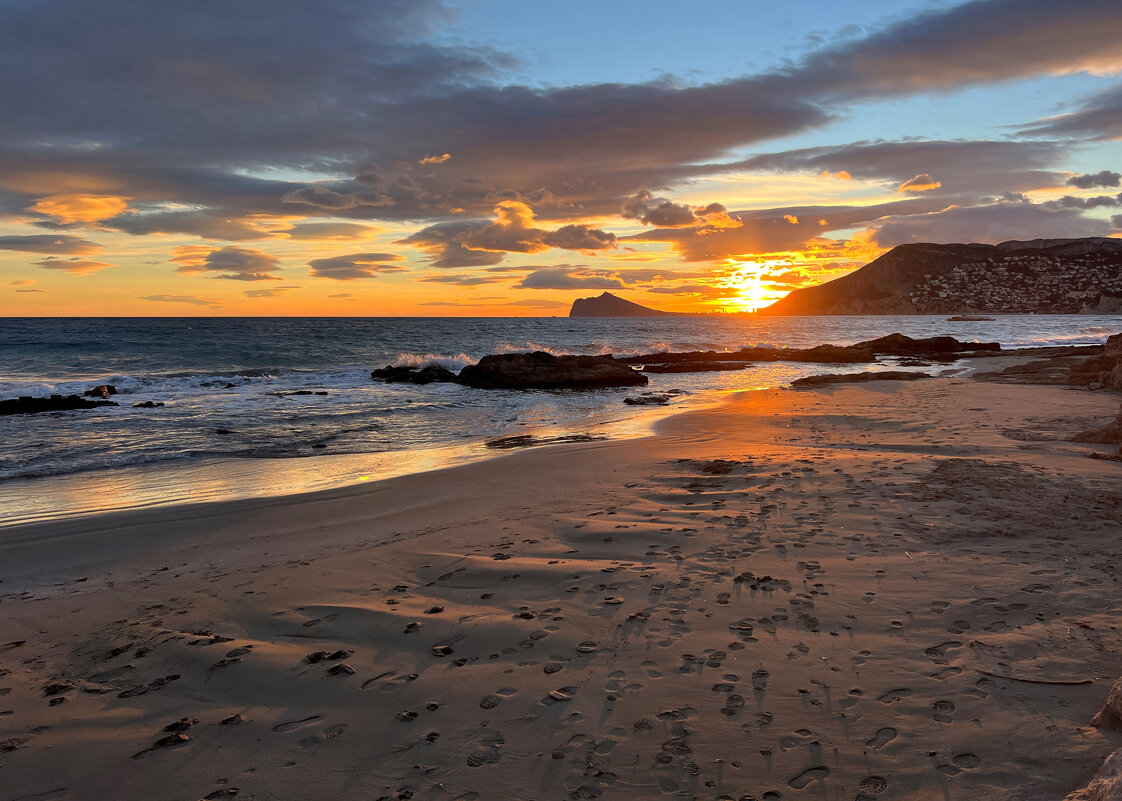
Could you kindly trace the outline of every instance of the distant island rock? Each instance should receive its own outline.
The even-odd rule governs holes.
[[[653,309],[637,304],[614,295],[606,291],[597,297],[578,299],[574,301],[568,317],[663,317],[694,316],[686,314]]]
[[[970,244],[902,244],[851,274],[820,285],[797,290],[757,313],[764,315],[787,316],[811,315],[1025,313],[1088,313],[1107,314],[1122,313],[1122,239],[1096,237],[1079,239],[1039,239],[1028,241],[1009,241],[996,245]]]

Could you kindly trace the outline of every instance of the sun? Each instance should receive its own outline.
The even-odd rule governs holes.
[[[722,280],[722,285],[735,291],[735,295],[728,299],[732,305],[740,306],[744,310],[755,311],[785,296],[787,291],[771,285],[772,278],[769,274],[788,269],[789,265],[785,262],[773,260],[747,262],[735,261],[731,263],[731,269]]]

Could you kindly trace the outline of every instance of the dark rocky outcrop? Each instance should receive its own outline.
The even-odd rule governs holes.
[[[869,350],[825,344],[806,349],[757,347],[741,349],[733,352],[699,351],[672,353],[668,352],[622,357],[616,360],[633,365],[642,365],[645,372],[690,372],[715,369],[738,369],[730,365],[738,364],[742,367],[748,363],[784,361],[815,363],[869,363],[877,361],[875,354]],[[696,366],[689,369],[658,369],[665,366],[691,364]],[[706,367],[710,364],[723,364],[729,367]]]
[[[994,317],[974,315],[957,315],[947,318],[947,321],[952,322],[971,322],[994,321]]]
[[[647,377],[632,369],[629,365],[610,356],[555,356],[545,352],[538,351],[531,353],[516,353],[484,356],[477,364],[464,367],[456,381],[470,387],[488,389],[588,389],[647,385]]]
[[[104,384],[96,386],[88,390],[83,393],[85,397],[89,397],[107,399],[111,396],[118,394],[117,388],[113,385]]]
[[[567,435],[547,436],[519,435],[492,440],[485,442],[487,448],[499,450],[508,450],[521,448],[560,444],[593,442],[608,440],[607,436],[590,434],[571,434]]]
[[[1113,685],[1103,706],[1090,722],[1092,726],[1099,728],[1118,731],[1122,731],[1122,678],[1118,678]]]
[[[850,383],[863,383],[873,381],[898,380],[907,381],[932,377],[928,373],[895,371],[885,371],[883,372],[867,372],[844,374],[830,374],[805,377],[792,382],[791,387],[808,387],[833,384]]]
[[[0,401],[0,415],[25,414],[95,408],[103,406],[118,406],[117,402],[105,401],[91,401],[75,394],[63,396],[58,394],[45,398],[37,398],[28,396]]]
[[[749,365],[745,362],[703,361],[678,361],[666,364],[653,364],[645,365],[641,368],[641,372],[656,374],[681,373],[717,371],[734,371],[747,369]]]
[[[628,405],[639,405],[643,406],[654,405],[664,406],[669,404],[671,400],[670,395],[666,394],[647,393],[641,396],[633,397],[626,397],[623,402]]]
[[[1071,385],[1095,386],[1096,389],[1100,388],[1122,390],[1122,334],[1114,334],[1107,339],[1102,352],[1072,366],[1067,374],[1067,383]]]
[[[916,339],[899,333],[894,333],[876,339],[858,343],[852,347],[868,350],[881,355],[922,355],[927,356],[952,354],[977,351],[1001,351],[1001,346],[998,342],[986,343],[963,342],[949,336],[940,336]]]
[[[165,404],[162,402],[155,402],[150,400],[142,402],[133,404],[133,408],[159,408],[164,407]]]
[[[574,301],[568,317],[653,317],[684,316],[682,314],[654,309],[637,304],[614,295],[609,292],[605,292],[598,297],[578,299]]]
[[[411,383],[421,385],[432,383],[452,383],[458,380],[456,374],[439,365],[430,365],[420,369],[404,366],[390,366],[372,371],[371,378],[383,379],[387,383]]]

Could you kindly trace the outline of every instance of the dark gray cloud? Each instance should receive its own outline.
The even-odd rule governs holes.
[[[1119,187],[1122,180],[1122,174],[1108,170],[1104,170],[1093,174],[1084,174],[1073,176],[1065,183],[1070,186],[1085,189],[1100,187],[1104,188]]]
[[[1122,195],[1116,196],[1104,196],[1087,197],[1086,198],[1067,196],[1040,204],[1044,208],[1049,210],[1066,209],[1083,209],[1110,208],[1122,205]]]
[[[658,227],[682,227],[694,225],[698,222],[693,210],[689,206],[677,203],[665,198],[654,197],[649,190],[643,189],[634,195],[625,199],[619,212],[624,218],[637,219],[645,225],[652,225]]]
[[[103,222],[104,227],[135,235],[144,235],[156,233],[183,234],[214,240],[237,241],[260,240],[274,237],[278,234],[267,229],[260,221],[245,217],[232,217],[211,211],[188,211],[190,212],[132,213],[117,216]]]
[[[74,254],[79,255],[93,253],[102,249],[101,245],[86,239],[67,235],[12,235],[10,236],[0,236],[0,250],[10,250],[26,252],[49,254]]]
[[[311,260],[309,263],[311,276],[343,281],[376,278],[378,273],[403,271],[404,267],[393,262],[402,261],[402,256],[389,253],[365,252]]]
[[[354,223],[326,222],[298,223],[283,232],[288,238],[300,240],[353,240],[365,238],[375,233],[377,229],[365,225]]]
[[[999,193],[1005,191],[1021,191],[1060,184],[1061,178],[1053,169],[1066,152],[1066,148],[1055,142],[1000,140],[921,140],[917,141],[867,141],[834,146],[818,147],[759,155],[727,166],[736,169],[787,172],[845,172],[856,179],[879,180],[901,187],[921,177],[937,179],[941,186],[934,189],[943,194]]]
[[[1040,205],[1020,202],[1003,202],[986,206],[964,207],[952,207],[937,213],[892,216],[881,222],[875,231],[874,240],[880,246],[887,247],[916,242],[952,243],[959,242],[972,242],[993,244],[1010,240],[1026,240],[1038,238],[1067,238],[1109,235],[1110,227],[1105,221],[1084,217],[1078,210],[1070,209],[1051,210]]]
[[[216,278],[245,281],[282,280],[279,276],[270,274],[280,269],[279,258],[261,250],[232,246],[213,248],[206,246],[187,246],[174,249],[171,261],[179,265],[176,272],[191,275],[207,272],[223,273]]]
[[[580,224],[569,224],[553,231],[535,227],[533,210],[522,201],[504,201],[495,208],[496,221],[467,221],[437,224],[426,228],[394,243],[416,246],[431,255],[431,266],[459,268],[488,266],[501,262],[504,253],[537,253],[553,248],[584,251],[601,250],[615,247],[616,235]]]
[[[1122,128],[1122,83],[1089,97],[1077,105],[1075,110],[1040,120],[1034,123],[1019,127],[1022,133],[1030,136],[1053,137],[1069,137],[1075,139],[1104,140],[1117,139]]]
[[[556,266],[537,269],[527,275],[514,287],[520,289],[624,289],[625,284],[614,271],[591,269],[577,265],[562,264]]]
[[[822,125],[851,103],[1118,63],[1122,32],[1115,0],[1082,0],[1065,4],[1035,0],[978,0],[927,12],[860,38],[829,44],[783,70],[694,87],[668,80],[636,85],[606,84],[553,88],[500,85],[513,59],[481,46],[442,43],[435,32],[450,12],[439,0],[327,0],[311,5],[293,0],[164,4],[157,11],[132,0],[40,0],[0,6],[1,185],[20,203],[57,190],[53,176],[151,203],[202,204],[219,217],[298,211],[354,217],[441,221],[453,213],[484,214],[504,199],[530,203],[545,220],[613,213],[640,188],[671,185],[704,172],[705,163],[724,158],[737,148]],[[347,176],[313,183],[254,177],[274,168]],[[211,226],[198,235],[248,235],[244,229]],[[122,222],[137,231],[144,223],[131,218]],[[163,225],[203,225],[179,218]]]

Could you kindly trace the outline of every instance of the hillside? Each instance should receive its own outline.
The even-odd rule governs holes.
[[[682,316],[682,314],[649,308],[618,297],[608,292],[604,292],[598,297],[578,299],[574,301],[568,317],[649,317]]]
[[[766,315],[926,314],[989,313],[1122,313],[1122,239],[1086,238],[1002,242],[998,245],[964,244],[906,244],[895,248],[851,274],[817,286],[797,290],[757,313]]]

